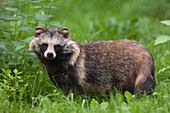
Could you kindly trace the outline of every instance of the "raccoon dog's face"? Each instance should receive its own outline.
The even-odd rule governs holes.
[[[29,50],[34,51],[39,57],[43,57],[48,60],[56,60],[54,59],[61,60],[69,60],[67,61],[74,64],[75,60],[76,59],[71,57],[75,56],[74,57],[78,55],[80,51],[78,46],[77,45],[69,36],[69,32],[67,28],[65,27],[58,29],[60,28],[54,29],[56,28],[49,28],[49,29],[44,27],[38,26],[35,30],[35,37],[31,42],[29,46]]]

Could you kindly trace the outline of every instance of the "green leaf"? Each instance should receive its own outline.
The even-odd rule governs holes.
[[[13,60],[9,60],[11,61],[7,64],[10,65],[17,65],[22,64],[15,59],[11,59]]]
[[[123,102],[123,98],[122,94],[118,93],[116,93],[116,98],[119,103],[122,103]]]
[[[165,67],[159,70],[158,74],[159,74],[169,69],[170,69],[170,66],[166,66],[168,67]]]
[[[153,92],[152,96],[153,95],[161,96],[160,95],[162,94],[158,92]]]
[[[26,4],[28,4],[33,1],[31,0],[19,0],[19,2]]]
[[[90,104],[90,108],[97,107],[99,103],[94,99],[93,98]]]
[[[99,106],[102,110],[106,109],[108,106],[108,102],[102,102]]]
[[[29,8],[42,8],[42,6],[32,6]]]
[[[28,23],[34,24],[38,24],[37,23],[36,21],[28,21]]]
[[[35,53],[31,51],[27,51],[25,54],[25,58],[34,58],[35,60],[36,56]]]
[[[31,1],[31,3],[38,3],[44,0],[37,0],[35,1]],[[29,0],[29,1],[30,1],[31,0]]]
[[[70,94],[71,98],[71,103],[75,102],[74,101],[74,97],[73,93]]]
[[[27,51],[24,56],[24,58],[28,60],[28,61],[37,62],[37,58],[35,53],[31,51]]]
[[[128,101],[129,103],[132,99],[132,94],[128,91],[127,90],[124,94]]]
[[[165,21],[161,21],[161,23],[166,25],[170,26],[170,20],[163,20]]]
[[[35,16],[36,19],[38,20],[45,21],[51,17],[53,16],[51,15],[40,14],[36,13]]]
[[[7,3],[7,1],[2,4],[13,4],[17,2],[15,1],[11,1],[13,0],[9,1]]]
[[[19,96],[19,98],[18,105],[22,99],[24,92],[28,84],[26,84],[21,90]]]
[[[12,70],[6,69],[8,70],[2,69],[2,72],[6,74],[6,75],[10,75],[11,71]]]
[[[17,12],[17,8],[5,7],[6,10],[10,11]]]
[[[9,20],[14,21],[22,19],[21,17],[10,16],[4,15],[0,15],[0,20]]]
[[[83,98],[81,107],[84,108],[85,102],[85,98],[84,100]]]
[[[35,36],[30,36],[32,37],[29,37],[23,40],[25,41],[23,42],[27,42],[27,43],[31,42],[31,41],[34,37]]]
[[[12,42],[15,46],[16,47],[15,51],[17,51],[23,48],[25,48],[26,44],[24,42],[18,41],[12,41]]]
[[[4,37],[8,40],[11,40],[11,37],[15,36],[13,37],[17,36],[16,35],[12,33],[4,31],[2,31],[3,37]]]
[[[4,46],[0,46],[0,53],[3,53],[5,51],[5,47]]]
[[[14,47],[11,43],[5,42],[4,44],[6,51],[11,52],[15,51],[14,50]]]
[[[51,8],[56,9],[58,7],[50,6],[45,6],[45,8]]]
[[[32,27],[28,27],[24,26],[26,27],[19,27],[18,29],[19,31],[23,31],[30,32],[31,29],[34,29]]]
[[[154,45],[158,45],[159,44],[164,43],[170,40],[170,36],[166,35],[162,35],[158,37],[155,41]]]
[[[15,69],[12,71],[17,75],[18,75],[18,71],[19,70]]]
[[[48,25],[52,25],[56,27],[62,27],[62,26],[59,22],[55,21],[52,21],[48,23]]]

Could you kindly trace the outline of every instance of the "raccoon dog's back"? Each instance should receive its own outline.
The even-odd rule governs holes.
[[[111,41],[103,41],[91,42],[85,45],[86,56],[85,59],[85,69],[90,71],[87,71],[88,75],[88,81],[91,81],[92,84],[94,80],[101,84],[106,84],[103,86],[109,86],[108,90],[109,89],[113,87],[108,84],[111,84],[121,89],[122,89],[123,92],[127,90],[131,92],[131,93],[135,93],[137,90],[137,88],[141,89],[144,87],[148,87],[148,89],[143,89],[148,91],[155,86],[154,75],[154,63],[153,58],[150,52],[142,45],[135,41],[128,40],[124,39],[125,40]],[[150,80],[154,82],[150,85],[145,85],[144,83],[147,79],[148,77],[152,79]],[[103,87],[103,91],[107,89],[107,87]],[[96,88],[97,86],[98,88],[98,84],[96,84]],[[91,85],[94,87],[95,85]],[[98,75],[100,76],[95,76]]]
[[[86,44],[82,44],[73,40],[69,35],[69,32],[67,28],[56,29],[52,28],[48,29],[43,27],[37,27],[35,31],[35,37],[30,44],[30,50],[34,51],[46,69],[50,78],[54,84],[58,84],[59,87],[67,94],[70,90],[74,90],[78,94],[86,94],[86,95],[107,93],[116,86],[119,90],[123,92],[127,90],[134,94],[139,92],[142,93],[145,91],[149,92],[155,87],[154,72],[154,61],[152,56],[150,52],[142,45],[135,41],[129,40],[123,39],[125,40],[111,41],[101,41],[91,42]]]

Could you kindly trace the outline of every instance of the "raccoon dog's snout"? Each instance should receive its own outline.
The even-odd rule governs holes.
[[[48,44],[48,46],[45,52],[44,53],[44,57],[50,60],[52,60],[56,58],[56,54],[54,48],[54,46],[50,44]]]
[[[44,57],[50,60],[54,59],[56,56],[55,52],[50,51],[46,51],[44,54]]]

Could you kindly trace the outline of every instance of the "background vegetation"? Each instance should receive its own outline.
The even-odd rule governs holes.
[[[39,113],[68,112],[96,112],[109,112],[124,112],[143,113],[147,112],[152,113],[170,112],[170,103],[169,101],[170,97],[169,93],[170,89],[170,44],[168,36],[170,35],[170,26],[168,21],[160,23],[161,21],[170,19],[170,0],[61,0],[57,1],[53,0],[4,0],[0,2],[0,96],[0,108],[2,113],[9,112],[27,112],[34,113],[41,112]],[[40,64],[34,53],[28,51],[28,46],[30,41],[33,37],[33,30],[39,25],[50,27],[57,27],[66,26],[70,31],[70,36],[79,42],[86,43],[90,41],[101,40],[110,40],[127,39],[136,40],[148,48],[153,55],[155,62],[156,69],[155,76],[157,86],[153,93],[149,96],[145,95],[139,99],[127,92],[125,93],[128,103],[123,102],[123,96],[118,92],[115,94],[111,94],[108,96],[102,96],[84,97],[80,96],[76,97],[72,94],[64,96],[62,92],[52,84],[43,68]]]

